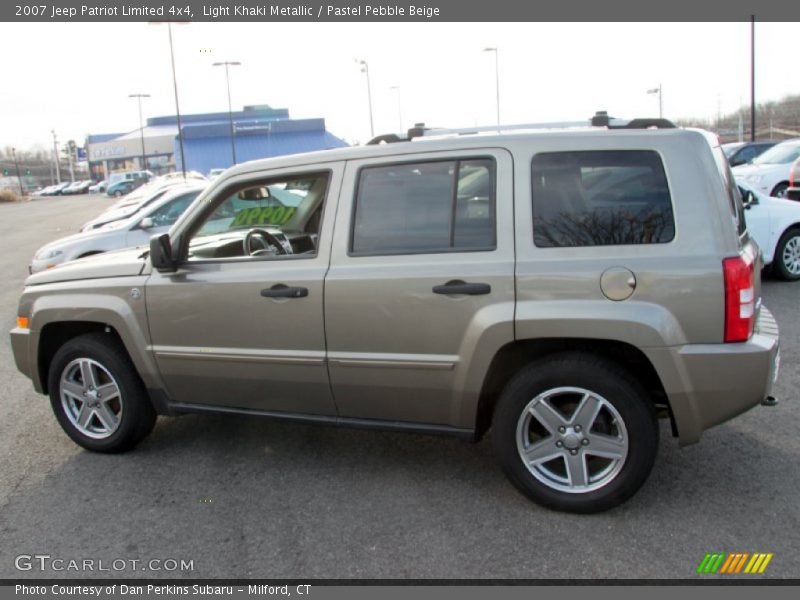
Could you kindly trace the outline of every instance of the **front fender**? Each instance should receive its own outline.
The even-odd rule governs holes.
[[[42,333],[48,324],[71,322],[87,322],[107,325],[116,331],[146,387],[151,388],[162,387],[154,359],[148,351],[149,337],[145,308],[145,278],[139,277],[115,278],[110,286],[108,280],[97,280],[98,290],[86,290],[86,282],[81,282],[83,288],[71,290],[68,286],[42,286],[50,289],[35,290],[40,294],[31,302],[30,333],[28,357],[34,388],[40,393],[45,389],[37,366]]]

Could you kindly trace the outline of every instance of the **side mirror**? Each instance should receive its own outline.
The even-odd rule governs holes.
[[[150,229],[154,227],[154,223],[152,218],[150,217],[145,217],[140,221],[139,226],[142,230]]]
[[[750,209],[754,205],[758,205],[759,203],[757,196],[751,191],[747,191],[744,195],[743,199],[744,209]]]
[[[160,235],[154,236],[150,239],[150,259],[154,268],[160,272],[173,272],[177,270],[177,262],[173,259],[170,238],[168,233],[164,233]]]

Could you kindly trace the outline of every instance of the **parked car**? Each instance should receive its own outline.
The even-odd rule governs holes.
[[[783,198],[769,197],[743,181],[737,181],[744,203],[748,231],[755,239],[762,253],[765,266],[771,266],[773,273],[782,279],[792,281],[800,279],[800,203]]]
[[[224,168],[213,168],[209,170],[208,178],[210,182],[214,180],[222,174],[225,170]]]
[[[89,188],[92,183],[92,180],[78,180],[65,187],[62,191],[62,195],[69,195],[82,194],[87,193]]]
[[[721,147],[726,156],[731,167],[749,163],[755,158],[770,148],[777,144],[777,141],[759,141],[757,142],[735,142],[723,144]]]
[[[105,192],[108,186],[108,181],[109,180],[105,179],[90,186],[88,191],[91,193],[98,193]]]
[[[736,177],[745,181],[762,193],[775,197],[784,197],[789,186],[789,177],[791,165],[800,157],[800,137],[777,144],[754,159],[750,164],[734,167],[733,171]]]
[[[120,181],[138,181],[140,180],[144,182],[150,181],[154,176],[152,172],[148,170],[141,170],[137,171],[111,172],[108,177],[109,186]]]
[[[99,228],[110,222],[117,221],[128,217],[157,201],[172,190],[188,186],[184,181],[176,181],[163,182],[154,186],[153,182],[143,186],[126,196],[98,216],[82,225],[79,231],[84,232]],[[196,187],[202,187],[206,184],[193,182],[189,185]]]
[[[127,194],[143,184],[145,180],[120,180],[109,185],[106,192],[107,196],[120,197]]]
[[[166,231],[177,219],[202,190],[202,186],[192,186],[173,190],[158,201],[143,210],[118,221],[110,222],[99,228],[86,233],[81,233],[65,237],[48,244],[39,249],[34,256],[29,266],[29,273],[37,273],[54,267],[62,263],[96,254],[133,246],[147,244],[152,235]]]
[[[63,190],[71,184],[71,182],[64,182],[50,186],[49,190],[46,194],[44,193],[41,195],[53,196],[57,195],[61,195]]]
[[[16,364],[39,392],[49,394],[56,418],[69,437],[88,450],[117,453],[132,448],[152,430],[157,414],[221,413],[480,438],[490,427],[496,456],[512,483],[536,502],[561,510],[592,513],[618,505],[634,494],[649,476],[659,445],[658,416],[669,417],[682,445],[698,442],[703,431],[762,403],[775,404],[770,392],[778,371],[779,329],[760,297],[760,251],[747,232],[742,199],[716,137],[696,130],[679,130],[664,120],[640,119],[625,123],[598,114],[591,129],[448,136],[409,142],[424,131],[377,138],[389,142],[248,162],[226,170],[167,231],[150,239],[150,246],[69,263],[27,278],[11,340]],[[280,201],[281,194],[292,194],[296,207]]]

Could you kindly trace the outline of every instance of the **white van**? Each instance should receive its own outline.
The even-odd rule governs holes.
[[[147,170],[137,171],[117,172],[109,174],[108,183],[108,187],[119,181],[144,179],[148,182],[154,176],[152,172]]]

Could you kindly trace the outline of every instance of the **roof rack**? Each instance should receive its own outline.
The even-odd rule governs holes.
[[[377,145],[383,143],[407,142],[419,137],[442,135],[473,135],[479,133],[497,131],[495,132],[534,129],[556,129],[587,127],[587,121],[563,121],[555,122],[530,123],[495,126],[486,126],[467,128],[427,128],[424,123],[417,123],[404,134],[389,133],[377,136],[367,142],[367,145]],[[676,128],[675,124],[664,118],[638,118],[630,120],[624,120],[610,117],[606,111],[597,111],[593,117],[589,120],[588,125],[594,127],[605,127],[609,129],[621,129]]]

